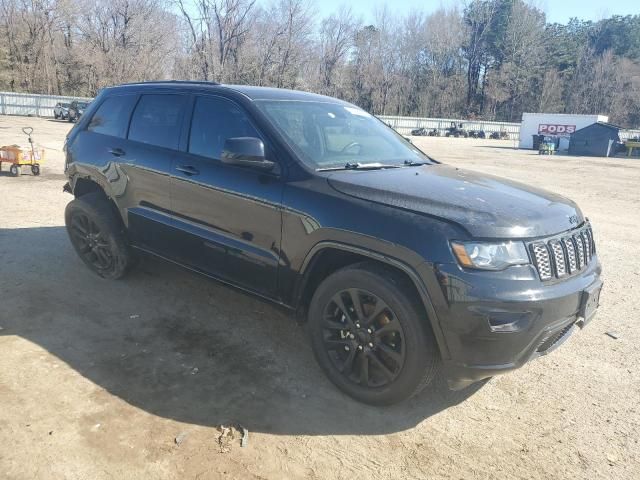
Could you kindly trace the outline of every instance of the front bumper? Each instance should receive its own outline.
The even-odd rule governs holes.
[[[601,267],[595,255],[587,268],[570,278],[550,283],[541,283],[533,266],[512,267],[502,272],[484,272],[463,270],[455,264],[442,264],[437,266],[438,277],[444,299],[437,311],[439,323],[450,355],[444,361],[446,373],[451,388],[457,390],[483,379],[518,368],[533,358],[549,353],[560,345],[578,328],[583,328],[593,316],[585,319],[585,301],[589,296],[598,295],[602,283],[600,279]],[[598,297],[590,300],[597,307]]]

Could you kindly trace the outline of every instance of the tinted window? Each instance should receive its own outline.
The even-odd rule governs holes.
[[[189,152],[195,154],[219,160],[226,139],[237,137],[261,137],[251,124],[246,114],[237,106],[231,102],[220,98],[208,97],[197,97],[195,105],[192,120],[189,144]]]
[[[124,137],[126,134],[126,130],[131,112],[135,103],[136,95],[111,96],[105,100],[96,111],[87,127],[89,131],[117,137]]]
[[[181,95],[169,95],[156,94],[154,95],[143,95],[137,105],[132,118],[129,133],[129,139],[145,143],[178,150],[182,121],[186,103],[186,97]]]

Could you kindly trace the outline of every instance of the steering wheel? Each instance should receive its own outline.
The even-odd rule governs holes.
[[[360,150],[362,147],[360,143],[354,141],[348,144],[344,147],[342,149],[340,153],[346,153],[348,150],[357,146]]]

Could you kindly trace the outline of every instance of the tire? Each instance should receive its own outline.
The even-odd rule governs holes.
[[[39,176],[41,172],[40,171],[40,166],[36,164],[37,165],[32,165],[31,168],[32,174],[35,176]]]
[[[72,244],[79,256],[92,272],[103,278],[113,280],[122,278],[135,263],[135,259],[127,239],[124,225],[102,192],[94,192],[72,200],[65,209],[65,224]]]
[[[57,120],[59,119],[59,115],[58,114],[54,112],[54,119]]]
[[[373,405],[391,405],[412,397],[432,382],[440,367],[440,355],[431,329],[428,324],[420,301],[411,294],[413,287],[403,278],[392,271],[373,263],[366,262],[343,268],[327,277],[317,288],[310,303],[308,321],[312,347],[317,361],[329,379],[342,391],[358,401]],[[355,296],[360,305],[361,319],[352,307],[347,306]],[[351,313],[345,315],[335,298]],[[366,303],[374,299],[376,303]]]
[[[17,177],[21,175],[21,168],[20,166],[16,164],[12,164],[10,167],[9,171],[11,175]]]

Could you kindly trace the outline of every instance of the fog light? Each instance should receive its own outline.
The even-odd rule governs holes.
[[[533,312],[525,311],[516,312],[500,309],[477,307],[473,307],[469,310],[473,310],[476,314],[480,314],[486,318],[491,331],[497,333],[512,333],[521,331],[527,329],[534,315]]]

